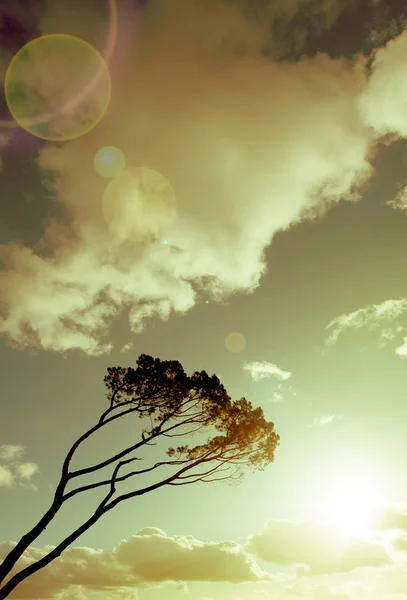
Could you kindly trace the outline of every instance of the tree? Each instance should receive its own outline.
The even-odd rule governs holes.
[[[245,467],[262,470],[274,460],[274,453],[280,439],[274,428],[274,424],[265,420],[262,409],[253,407],[244,397],[233,402],[216,375],[209,377],[205,371],[195,372],[189,378],[178,361],[165,361],[143,354],[137,359],[137,369],[119,367],[109,368],[104,380],[108,393],[109,406],[95,425],[78,438],[68,452],[62,467],[62,472],[51,506],[35,526],[25,534],[5,558],[0,566],[0,600],[5,599],[19,583],[51,562],[106,513],[123,501],[151,492],[165,485],[180,486],[192,483],[225,480],[241,482]],[[27,548],[44,530],[64,503],[77,494],[101,487],[108,491],[91,516],[48,554],[15,574],[11,574],[17,562]],[[98,464],[74,471],[69,470],[72,457],[82,442],[114,420],[136,412],[140,418],[148,417],[151,426],[143,429],[141,440]],[[143,469],[119,475],[124,466],[141,459],[131,454],[161,436],[168,438],[190,435],[211,427],[215,428],[212,437],[208,437],[205,443],[191,447],[186,444],[166,449],[168,459]],[[163,467],[171,469],[156,482],[128,493],[117,495],[117,483],[133,477],[157,470],[162,471]],[[110,478],[66,491],[67,485],[82,476],[102,469],[112,464],[112,472]]]

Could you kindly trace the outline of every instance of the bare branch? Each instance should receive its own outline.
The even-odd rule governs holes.
[[[95,471],[103,468],[115,462],[121,458],[125,456],[131,452],[138,449],[143,446],[149,441],[164,433],[170,431],[183,425],[183,423],[178,423],[162,431],[160,431],[151,435],[144,440],[135,444],[100,463],[96,465],[78,470],[70,473],[69,476],[70,479],[80,476],[84,474],[88,474]],[[108,423],[109,421],[104,422]],[[117,418],[117,416],[113,418]]]
[[[176,434],[172,434],[162,433],[163,436],[172,438],[175,437],[182,437],[195,433],[203,428],[203,425],[200,425],[200,426],[190,431],[182,433],[183,432]]]
[[[190,480],[190,478],[198,477],[204,477],[209,475],[216,471],[220,471],[220,472],[229,470],[227,469],[229,468],[222,468],[222,464],[218,463],[216,466],[202,473],[191,473],[187,475],[181,475],[177,477],[177,480]],[[210,459],[213,460],[215,459]]]
[[[110,484],[110,489],[107,495],[99,505],[97,510],[103,508],[108,501],[114,494],[116,490],[116,478],[119,471],[121,467],[125,465],[127,463],[131,462],[131,459],[128,460],[119,462],[116,466],[113,472]]]
[[[139,412],[140,410],[139,405],[135,406],[132,406],[131,408],[124,411],[113,416],[108,419],[104,420],[102,424],[105,425],[115,420],[120,417],[123,417],[128,414],[135,412]],[[114,410],[117,408],[122,408],[128,404],[131,404],[130,400],[128,403],[123,403],[115,405],[112,410]]]
[[[203,474],[195,474],[201,476],[194,479],[178,483],[176,481],[168,484],[169,485],[187,485],[192,483],[201,482],[212,482],[224,480],[235,480],[239,481],[241,479],[241,475],[239,475],[239,469],[235,469],[234,473],[226,475],[227,476],[208,479],[204,479],[211,473]],[[230,469],[219,469],[218,472],[227,471]],[[180,477],[177,479],[184,479],[184,477]],[[236,478],[236,474],[238,474],[237,476]]]
[[[189,461],[186,458],[185,460],[163,461],[157,463],[151,467],[141,470],[137,471],[133,471],[125,475],[116,478],[116,482],[125,480],[131,477],[138,475],[144,474],[152,471],[163,465],[173,465],[184,464]],[[64,495],[63,501],[65,501],[79,493],[85,491],[106,485],[111,484],[111,478],[104,481],[98,482],[80,487],[73,490]],[[134,460],[142,460],[140,459],[131,459]],[[126,462],[132,462],[130,460]]]
[[[173,475],[159,483],[151,485],[145,488],[124,494],[123,494],[111,502],[104,508],[103,512],[107,512],[113,508],[118,504],[126,500],[137,496],[142,495],[150,491],[157,489],[162,486],[177,478],[178,476],[200,464],[217,449],[216,448],[209,451],[193,463],[186,466]]]

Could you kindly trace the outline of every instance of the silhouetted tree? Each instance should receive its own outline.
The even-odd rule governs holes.
[[[50,508],[33,528],[23,536],[2,562],[0,569],[0,599],[5,599],[19,583],[60,556],[62,552],[106,513],[125,500],[151,492],[165,485],[177,486],[197,482],[224,480],[242,480],[245,467],[262,470],[274,460],[274,453],[280,439],[272,422],[266,421],[261,408],[253,408],[251,403],[244,398],[233,402],[216,375],[209,377],[205,371],[195,373],[189,378],[178,361],[165,361],[143,354],[137,359],[137,368],[109,368],[104,380],[108,393],[109,407],[102,415],[96,425],[84,433],[71,447],[63,463],[61,477]],[[105,486],[107,493],[90,518],[69,535],[48,554],[15,574],[11,574],[18,560],[29,546],[44,530],[64,503],[78,493]],[[70,462],[79,445],[91,435],[117,419],[136,412],[140,418],[149,417],[150,427],[143,430],[141,440],[98,464],[74,471],[70,471]],[[164,460],[146,468],[120,475],[120,469],[141,458],[130,455],[160,436],[169,438],[190,435],[212,426],[217,431],[205,443],[192,447],[184,445],[167,448],[166,453],[171,460]],[[128,493],[117,495],[117,484],[132,477],[164,468],[169,468],[172,472],[164,474],[154,483]],[[111,478],[66,491],[67,484],[79,477],[102,469],[112,464]]]

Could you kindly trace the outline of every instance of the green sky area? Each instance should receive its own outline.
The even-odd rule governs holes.
[[[33,600],[174,599],[186,594],[192,600],[224,599],[407,600],[406,349],[407,304],[406,257],[407,112],[402,55],[407,46],[406,11],[396,1],[354,2],[303,0],[291,4],[224,0],[208,3],[183,0],[171,14],[156,0],[121,6],[118,33],[111,63],[112,99],[104,119],[84,137],[54,145],[10,124],[6,103],[0,107],[0,182],[0,309],[2,402],[0,412],[0,558],[42,516],[52,500],[66,452],[79,435],[94,424],[108,405],[103,378],[109,366],[133,366],[141,353],[165,360],[179,360],[188,374],[201,370],[218,375],[232,399],[247,398],[273,422],[281,440],[273,462],[264,472],[248,473],[238,487],[218,483],[164,488],[121,504],[75,541],[63,567],[72,574],[68,583],[50,566],[50,578],[19,585],[11,598]],[[100,209],[107,180],[94,172],[94,155],[104,145],[121,148],[129,168],[143,166],[165,174],[177,194],[177,217],[155,242],[125,218],[116,222],[122,237],[118,243]],[[18,8],[0,8],[0,17],[18,25],[20,45],[52,31],[81,36],[103,52],[108,11],[95,2],[56,5],[43,0],[30,24]],[[76,469],[98,462],[141,436],[141,420],[131,418],[117,422],[85,443],[73,462]],[[103,496],[96,491],[71,499],[32,547],[54,546],[86,518]],[[385,498],[384,515],[393,505],[398,526],[381,526],[372,497]],[[383,72],[377,67],[370,80],[361,61],[375,49],[383,52]],[[14,35],[1,32],[2,67],[17,49]],[[230,332],[242,333],[247,343],[241,352],[231,352],[224,343]],[[143,449],[146,464],[162,459],[165,444]],[[138,332],[139,310],[146,302],[157,309]],[[318,528],[331,500],[331,533],[325,538]],[[114,580],[118,563],[131,570],[131,584]],[[27,478],[17,475],[20,463],[33,463],[39,469]],[[253,375],[256,362],[276,369],[259,380]],[[23,446],[25,454],[14,461],[6,458],[6,448]],[[334,191],[325,211],[322,187],[328,183]],[[358,517],[371,516],[369,531],[357,529]],[[333,488],[344,494],[341,502],[331,496]],[[347,200],[350,191],[360,194],[356,202]],[[115,560],[109,553],[122,542]],[[229,541],[233,551],[215,545]],[[137,234],[137,244],[122,236]],[[102,553],[93,563],[92,549]],[[85,556],[81,571],[75,560]]]

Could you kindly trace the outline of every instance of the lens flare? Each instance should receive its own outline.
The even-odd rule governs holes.
[[[238,332],[232,332],[226,336],[225,341],[225,345],[228,350],[232,353],[239,353],[243,351],[246,345],[246,340],[244,335]]]
[[[34,136],[53,141],[65,141],[79,137],[94,128],[104,115],[110,101],[111,89],[110,75],[106,63],[96,49],[82,39],[66,34],[50,34],[33,40],[19,50],[9,65],[5,79],[5,97],[10,112],[18,124]]]
[[[158,239],[172,222],[176,215],[176,197],[175,192],[168,180],[160,173],[152,169],[144,167],[139,167],[126,170],[109,182],[103,196],[102,209],[105,220],[112,233],[121,241],[144,241],[154,239]]]
[[[107,178],[112,178],[117,176],[126,169],[126,160],[122,151],[114,146],[107,146],[99,149],[96,153],[94,159],[94,166],[97,173],[101,176]]]

